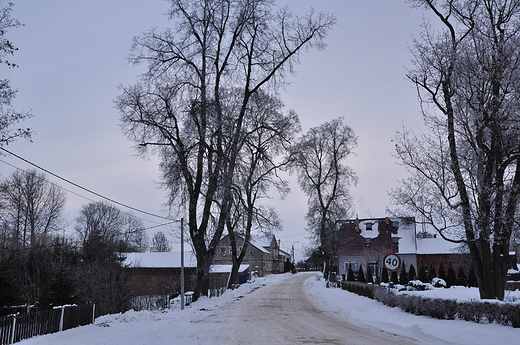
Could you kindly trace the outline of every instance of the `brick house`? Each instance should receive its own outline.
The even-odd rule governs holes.
[[[288,253],[280,249],[280,245],[275,236],[267,237],[255,237],[251,239],[248,252],[245,256],[242,263],[250,266],[251,272],[256,272],[261,277],[272,273],[284,273],[284,263],[286,259],[291,257]],[[222,238],[217,247],[217,251],[213,260],[213,264],[232,264],[230,239],[228,234]],[[241,252],[244,242],[244,238],[240,235],[236,235],[237,246],[237,250]]]
[[[356,272],[362,264],[364,271],[370,265],[375,278],[379,278],[382,267],[382,261],[385,255],[392,253],[398,254],[407,269],[413,264],[417,272],[421,261],[427,270],[431,262],[437,272],[441,261],[446,271],[450,262],[456,271],[461,264],[467,271],[469,267],[469,254],[461,253],[456,245],[437,236],[423,231],[417,233],[414,218],[402,218],[398,219],[382,218],[371,218],[369,219],[352,219],[338,222],[338,250],[339,274],[347,274],[349,266]]]
[[[125,264],[130,275],[130,279],[136,295],[169,295],[180,294],[181,263],[180,252],[147,252],[143,253],[125,253]],[[215,289],[227,286],[227,284],[231,270],[231,265],[218,265],[213,264],[210,269],[210,289]],[[184,263],[185,291],[190,291],[194,290],[196,282],[196,270],[197,262],[194,254],[191,251],[184,254]],[[241,265],[238,272],[245,274],[248,269],[248,265]]]
[[[124,262],[130,275],[130,279],[135,291],[136,295],[158,295],[175,294],[180,293],[181,259],[180,252],[148,252],[142,253],[126,253]],[[184,259],[185,291],[189,291],[194,289],[196,281],[196,259],[192,252],[185,252]]]

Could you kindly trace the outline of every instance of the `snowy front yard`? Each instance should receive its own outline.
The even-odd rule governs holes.
[[[109,315],[98,318],[94,325],[85,326],[58,333],[38,337],[26,340],[19,344],[26,345],[42,344],[65,345],[109,344],[114,345],[144,344],[163,345],[169,344],[173,341],[177,344],[211,344],[212,337],[220,326],[216,323],[205,323],[203,328],[200,323],[205,318],[223,317],[228,312],[232,311],[236,303],[241,303],[241,297],[287,277],[291,274],[268,276],[243,285],[238,289],[228,291],[218,298],[203,298],[182,311],[178,309],[166,310],[162,312],[132,311],[122,314]],[[422,344],[508,344],[517,342],[520,337],[520,329],[492,324],[478,324],[471,322],[456,320],[439,320],[428,317],[411,315],[396,308],[390,308],[378,302],[340,289],[326,288],[324,280],[311,273],[297,273],[310,275],[305,284],[306,290],[318,303],[352,321],[386,331],[415,339]],[[469,299],[478,299],[478,289],[455,287],[448,289],[436,289],[419,293],[434,295],[444,298]],[[508,293],[514,299],[520,299],[520,292]]]

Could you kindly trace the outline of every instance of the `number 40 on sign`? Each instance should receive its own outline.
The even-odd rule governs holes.
[[[394,271],[398,270],[401,265],[401,261],[400,257],[396,254],[394,253],[390,253],[385,256],[383,260],[384,267],[389,271]]]

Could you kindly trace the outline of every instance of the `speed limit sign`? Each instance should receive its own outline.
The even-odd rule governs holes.
[[[396,271],[401,265],[401,261],[400,257],[397,254],[391,253],[385,256],[383,260],[384,267],[389,271]]]

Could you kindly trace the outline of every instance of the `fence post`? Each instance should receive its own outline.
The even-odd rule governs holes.
[[[95,303],[93,303],[92,308],[92,324],[96,323],[95,322]]]
[[[62,305],[61,310],[59,326],[59,331],[62,331],[63,329],[64,313],[65,307],[63,306]]]
[[[16,326],[16,319],[18,314],[14,314],[13,316],[12,329],[10,336],[9,344],[13,344],[14,342]]]

